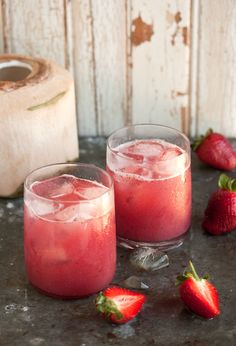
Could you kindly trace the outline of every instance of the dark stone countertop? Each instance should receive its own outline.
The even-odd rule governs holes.
[[[132,321],[125,325],[117,326],[109,323],[99,316],[94,307],[94,296],[85,299],[70,301],[56,300],[40,294],[28,283],[24,270],[23,255],[23,212],[22,199],[6,200],[0,200],[0,346],[21,346],[61,346],[140,345],[193,345],[197,346],[214,345],[236,345],[236,255],[236,231],[222,237],[216,237],[205,234],[200,227],[204,210],[210,193],[215,190],[218,177],[221,172],[204,166],[194,156],[192,169],[193,175],[193,205],[192,228],[183,246],[169,252],[170,266],[159,271],[154,274],[142,274],[143,279],[151,286],[146,304],[140,314]],[[178,296],[178,290],[175,284],[176,275],[183,270],[190,258],[202,275],[208,271],[211,275],[212,281],[218,289],[220,297],[221,315],[213,320],[205,320],[187,311]],[[89,162],[103,166],[105,159],[105,140],[101,138],[88,138],[80,140],[80,161]],[[119,282],[137,273],[129,264],[127,251],[118,249],[117,272],[113,282]]]

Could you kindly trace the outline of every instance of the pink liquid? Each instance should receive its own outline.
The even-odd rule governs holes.
[[[25,252],[25,265],[29,280],[37,288],[49,295],[64,298],[72,298],[86,296],[102,289],[110,283],[114,275],[116,263],[116,248],[115,227],[114,208],[112,196],[106,187],[92,181],[80,179],[67,175],[59,176],[32,185],[31,190],[41,196],[53,200],[50,201],[38,198],[29,192],[25,192],[24,240]],[[100,196],[93,200],[88,199]]]
[[[107,170],[113,176],[115,189],[115,201],[116,209],[117,235],[123,238],[140,242],[144,242],[157,243],[174,239],[184,234],[188,229],[190,225],[191,211],[191,180],[190,161],[187,154],[180,148],[167,142],[156,140],[136,140],[119,146],[115,148],[115,152],[108,152],[107,159]]]

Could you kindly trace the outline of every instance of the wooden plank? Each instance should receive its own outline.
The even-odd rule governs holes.
[[[132,34],[131,38],[132,44],[132,87],[133,91],[132,108],[132,118],[134,123],[150,122],[163,124],[171,126],[181,130],[187,133],[189,132],[189,116],[188,112],[189,92],[189,40],[190,18],[190,1],[181,0],[173,1],[152,0],[148,1],[144,0],[131,0],[132,14],[131,18],[132,26]]]
[[[82,135],[108,135],[115,129],[124,125],[126,114],[127,116],[126,93],[126,18],[125,3],[120,1],[116,2],[108,0],[104,1],[90,0],[92,1],[81,0],[72,2],[73,25],[74,45],[74,68],[76,87],[78,118],[80,133]]]
[[[78,122],[80,135],[89,135],[93,136],[97,134],[96,115],[96,105],[95,101],[96,89],[95,76],[94,71],[95,67],[94,52],[93,48],[94,44],[93,40],[92,29],[91,2],[85,0],[81,0],[72,2],[72,9],[73,31],[74,39],[73,43],[74,55],[74,72],[76,88]]]
[[[200,7],[201,14],[200,18],[199,65],[199,69],[198,73],[199,77],[198,87],[197,128],[196,132],[200,133],[204,132],[210,127],[217,131],[221,132],[228,136],[236,137],[236,73],[236,61],[235,57],[236,53],[236,5],[235,0],[207,0],[209,1],[200,0]]]
[[[74,37],[73,26],[73,2],[70,0],[64,0],[64,21],[65,41],[65,67],[72,73],[70,74],[74,74],[74,58],[73,41]]]
[[[126,95],[127,92],[126,87],[126,7],[124,1],[96,0],[91,0],[92,29],[94,56],[95,90],[96,88],[95,99],[95,104],[97,124],[97,134],[102,135],[107,135],[117,128],[123,126],[125,116],[127,112]]]
[[[198,91],[199,83],[198,85],[199,80],[198,76],[199,62],[199,31],[200,9],[200,5],[199,0],[192,0],[191,5],[191,44],[190,51],[191,49],[190,70],[190,100],[189,104],[190,112],[190,135],[194,137],[196,135],[198,124],[197,108],[198,104]]]
[[[0,1],[0,54],[4,53],[4,49],[3,36],[3,21],[2,6],[2,1]]]
[[[10,1],[4,1],[5,5],[5,14],[6,21],[4,24],[4,30],[6,33],[6,53],[12,53],[25,54],[33,56],[39,56],[53,60],[64,66],[65,64],[66,48],[65,39],[64,16],[64,5],[63,0],[47,0],[49,1],[39,0],[35,1],[29,0],[20,1],[20,6],[18,0],[12,0]]]

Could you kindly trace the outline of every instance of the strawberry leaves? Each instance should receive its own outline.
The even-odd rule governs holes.
[[[98,311],[102,313],[105,317],[109,318],[113,313],[118,321],[119,320],[123,317],[123,315],[117,308],[116,304],[111,300],[105,297],[105,295],[101,292],[100,292],[96,300],[96,306]]]
[[[218,183],[219,188],[223,189],[224,190],[233,191],[231,192],[236,192],[236,179],[231,178],[225,174],[221,174],[219,178]]]
[[[201,135],[197,137],[196,138],[192,144],[191,145],[191,149],[192,147],[193,151],[196,151],[197,149],[209,135],[213,133],[213,131],[210,127],[205,134],[206,135]]]

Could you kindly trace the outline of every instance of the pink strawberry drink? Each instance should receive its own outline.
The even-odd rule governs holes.
[[[190,225],[191,211],[191,180],[190,161],[189,154],[178,146],[163,140],[147,139],[137,139],[121,144],[111,150],[108,147],[107,156],[107,169],[114,179],[117,228],[117,234],[122,241],[129,240],[128,244],[137,246],[140,243],[146,243],[150,245],[157,245],[165,247],[172,246],[179,246],[182,242],[182,237],[187,231]]]
[[[35,181],[29,185],[25,184],[25,204],[24,227],[25,266],[30,283],[48,295],[65,298],[72,298],[86,296],[101,290],[111,282],[114,274],[116,262],[116,248],[114,206],[112,185],[108,187],[97,182],[86,179],[78,178],[70,174],[64,174],[40,181]],[[110,176],[106,179],[111,181]]]

